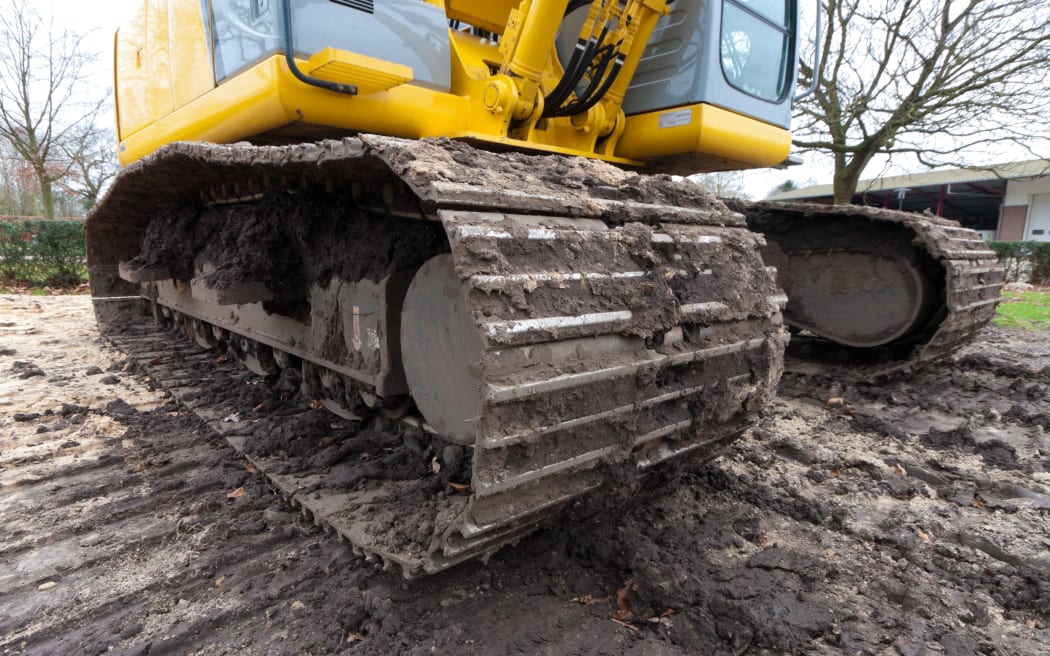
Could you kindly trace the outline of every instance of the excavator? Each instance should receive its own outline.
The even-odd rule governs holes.
[[[976,233],[944,218],[874,208],[718,200],[677,175],[782,165],[790,160],[792,103],[801,92],[797,71],[804,35],[794,0],[147,0],[115,36],[115,100],[121,173],[87,219],[88,269],[98,324],[117,344],[128,329],[179,328],[198,345],[234,354],[257,375],[293,377],[306,397],[338,421],[411,445],[409,457],[457,476],[439,487],[372,467],[368,477],[344,475],[357,464],[335,461],[309,477],[287,476],[279,455],[252,460],[295,505],[365,554],[414,577],[489,554],[557,518],[584,497],[670,463],[711,459],[758,420],[787,365],[872,378],[921,366],[966,344],[994,314],[1003,274]],[[161,351],[176,338],[162,331],[150,342]]]

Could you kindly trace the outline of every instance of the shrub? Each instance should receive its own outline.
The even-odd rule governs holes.
[[[83,220],[8,220],[0,222],[0,281],[31,286],[69,287],[80,283],[86,279],[84,229]]]
[[[1006,279],[1010,282],[1018,281],[1027,277],[1028,282],[1035,284],[1045,284],[1050,282],[1050,242],[1023,241],[1015,242],[993,241],[988,243],[1006,269]]]

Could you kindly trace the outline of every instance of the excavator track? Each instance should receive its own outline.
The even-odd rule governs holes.
[[[790,299],[783,314],[793,331],[786,362],[787,370],[810,374],[827,374],[849,379],[874,380],[895,373],[909,371],[941,358],[969,342],[995,315],[1005,272],[978,233],[941,217],[869,207],[796,203],[731,201],[729,206],[746,215],[749,227],[767,237],[762,256],[777,267],[779,283]]]
[[[490,554],[541,526],[584,495],[670,460],[711,458],[757,420],[781,377],[786,332],[780,316],[785,299],[759,255],[763,239],[748,229],[742,216],[699,191],[662,177],[640,176],[589,160],[480,152],[462,143],[365,136],[296,146],[173,144],[126,168],[88,219],[88,260],[97,317],[105,333],[228,439],[314,520],[410,577]],[[185,380],[189,371],[231,391],[244,384],[199,348],[232,351],[255,373],[296,378],[306,395],[333,411],[348,429],[318,446],[310,468],[290,469],[292,447],[276,449],[243,414],[200,400],[199,385]],[[374,465],[362,476],[357,440],[385,444],[392,458],[415,460],[420,476],[386,476]],[[158,327],[175,323],[196,343],[175,340]],[[188,348],[178,361],[196,363],[167,370],[169,356]],[[152,329],[141,317],[144,300],[158,322]],[[346,458],[319,457],[333,449]],[[442,486],[430,484],[440,470]]]

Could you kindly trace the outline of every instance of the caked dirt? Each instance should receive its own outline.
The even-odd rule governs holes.
[[[952,360],[876,386],[788,374],[762,424],[718,459],[661,488],[647,490],[624,511],[581,518],[535,534],[484,563],[470,562],[439,575],[410,582],[365,560],[296,514],[224,441],[105,343],[94,327],[88,297],[0,296],[0,654],[432,654],[742,654],[746,653],[1047,654],[1050,646],[1050,334],[992,329]]]

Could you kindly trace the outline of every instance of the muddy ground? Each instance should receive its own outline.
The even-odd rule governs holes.
[[[926,654],[1045,654],[1050,652],[1050,334],[993,329],[954,360],[877,387],[815,377],[786,376],[778,400],[760,426],[724,456],[621,511],[538,533],[490,559],[412,583],[363,560],[298,516],[216,436],[103,342],[94,327],[87,297],[0,296],[0,654],[459,654],[763,654],[800,653]]]

